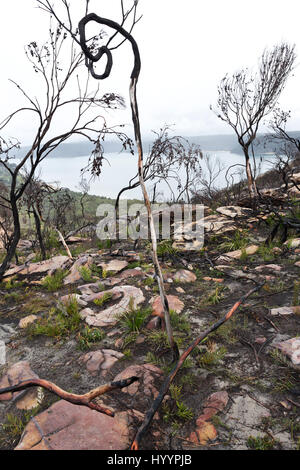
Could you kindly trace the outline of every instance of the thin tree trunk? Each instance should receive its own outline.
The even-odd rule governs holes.
[[[7,251],[7,253],[0,267],[0,282],[3,278],[5,273],[8,268],[11,261],[15,255],[16,253],[17,246],[19,242],[21,234],[20,222],[19,217],[19,213],[17,205],[17,203],[14,199],[11,204],[14,223],[14,231],[10,242]]]
[[[33,206],[33,211],[36,229],[38,239],[40,247],[42,258],[42,260],[46,260],[46,251],[45,247],[41,230],[41,221],[38,213],[34,207]]]

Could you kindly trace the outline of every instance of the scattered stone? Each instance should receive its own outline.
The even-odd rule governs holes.
[[[64,285],[67,285],[75,283],[82,279],[80,272],[80,268],[84,268],[89,267],[92,263],[92,257],[88,255],[84,255],[77,259],[71,268],[70,271],[69,275],[64,279]]]
[[[300,238],[294,238],[296,239],[288,240],[282,245],[287,246],[292,249],[299,248],[300,246]]]
[[[50,407],[50,408],[31,419],[24,431],[20,442],[14,450],[126,450],[130,443],[130,427],[131,423],[130,414],[126,412],[116,413],[114,418],[90,409],[87,407],[72,404],[63,400],[61,400]]]
[[[102,350],[89,352],[79,358],[79,362],[82,364],[86,364],[87,371],[93,376],[97,376],[100,371],[103,377],[111,367],[112,368],[115,363],[125,355],[113,350],[104,349]]]
[[[38,317],[35,315],[30,315],[21,319],[18,324],[19,328],[23,329],[27,328],[27,326],[33,323],[37,320]]]
[[[260,336],[256,338],[254,342],[258,344],[264,344],[267,340],[265,337],[261,336]]]
[[[282,249],[278,247],[273,247],[272,250],[273,253],[276,254],[280,254],[282,253]]]
[[[15,330],[11,325],[7,324],[3,324],[1,325],[0,326],[0,340],[1,340],[6,344],[10,342],[11,336],[15,334]]]
[[[300,306],[293,307],[293,306],[291,307],[282,307],[274,308],[270,310],[271,315],[275,316],[280,315],[287,315],[296,314],[300,314]]]
[[[131,308],[136,309],[145,299],[141,289],[137,288],[133,286],[123,286],[119,287],[115,287],[105,293],[110,293],[119,297],[122,295],[120,302],[99,312],[92,311],[87,315],[85,315],[85,319],[86,323],[92,326],[97,326],[102,327],[114,325],[118,322],[118,317],[122,314],[127,311]],[[87,301],[87,297],[83,299]]]
[[[112,260],[108,262],[110,263],[101,263],[97,266],[99,266],[104,270],[107,272],[117,273],[121,271],[127,267],[128,266],[128,262],[126,261],[116,260]]]
[[[29,264],[25,264],[21,266],[16,266],[6,271],[5,276],[23,275],[40,274],[46,273],[49,275],[53,274],[57,269],[64,269],[68,265],[70,261],[69,257],[65,256],[56,256],[47,260],[35,263]]]
[[[215,278],[207,277],[203,277],[203,280],[206,281],[211,281],[221,283],[225,282],[224,281],[224,279],[222,278]]]
[[[183,288],[181,287],[177,287],[176,290],[178,293],[184,294],[185,292]]]
[[[300,365],[300,337],[296,337],[279,343],[272,343],[272,346],[282,351],[282,353],[289,357],[294,365]]]
[[[146,328],[150,330],[159,328],[160,326],[160,317],[156,316],[157,317],[152,318],[148,323],[146,326]]]
[[[294,265],[300,268],[300,261],[297,261],[297,263],[296,261]]]
[[[234,439],[236,443],[233,443],[233,448],[237,450],[247,450],[247,438],[252,435],[256,436],[257,434],[256,427],[258,423],[261,423],[262,419],[271,416],[270,411],[265,406],[261,405],[256,401],[247,395],[245,396],[241,395],[239,396],[235,396],[233,403],[230,409],[226,414],[224,421],[226,425],[230,427]],[[258,398],[264,404],[261,397]]]
[[[255,271],[262,273],[271,271],[272,272],[279,273],[282,269],[282,267],[278,265],[274,264],[270,264],[266,265],[256,266]]]
[[[256,245],[251,245],[242,250],[237,250],[230,252],[224,254],[223,257],[228,257],[232,259],[240,259],[243,253],[245,253],[248,255],[252,255],[256,253],[258,251],[259,247]]]
[[[5,375],[1,378],[0,383],[0,389],[19,384],[20,382],[39,377],[31,370],[29,362],[24,361],[20,361],[9,368]],[[0,395],[0,401],[8,401],[16,397],[21,394],[23,395],[23,391],[20,392],[8,393]],[[24,398],[22,395],[22,401],[29,392],[27,392]],[[31,396],[32,391],[31,389],[30,394]],[[28,405],[26,402],[26,407]],[[19,405],[20,408],[20,402]]]
[[[156,296],[156,297],[151,299],[149,303],[152,304],[152,315],[162,317],[164,317],[164,311],[160,296]],[[176,313],[180,313],[183,309],[184,308],[184,304],[177,296],[171,295],[167,295],[167,298],[169,305],[170,310],[174,310]]]
[[[139,392],[139,395],[154,399],[158,396],[158,391],[154,384],[156,378],[162,379],[163,375],[162,370],[155,366],[151,364],[145,364],[141,365],[132,365],[127,368],[116,376],[113,381],[125,380],[124,379],[134,376],[140,377],[140,380],[135,382],[128,387],[122,389],[121,391],[135,397]]]
[[[212,394],[207,398],[204,404],[204,409],[202,414],[197,418],[196,423],[197,427],[195,431],[190,434],[189,439],[192,442],[196,444],[206,445],[208,441],[212,441],[216,439],[217,435],[217,432],[213,424],[208,420],[213,416],[222,411],[226,406],[228,402],[229,397],[227,391],[220,391]]]
[[[249,216],[253,213],[251,209],[238,206],[223,206],[225,207],[220,207],[216,209],[216,211],[223,215],[231,218],[235,218],[245,216]]]
[[[187,270],[181,269],[175,273],[174,277],[173,277],[175,281],[183,283],[187,283],[194,282],[197,280],[197,276],[193,273],[192,272]]]
[[[96,293],[100,291],[100,287],[99,285],[100,283],[96,282],[98,283],[92,283],[83,285],[78,287],[78,289],[81,293],[83,295],[90,295],[94,293]]]

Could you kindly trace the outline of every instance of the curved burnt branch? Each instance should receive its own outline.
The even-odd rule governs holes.
[[[174,339],[170,319],[170,310],[164,286],[163,277],[157,255],[157,241],[150,200],[145,185],[143,165],[143,150],[141,136],[139,116],[136,92],[138,80],[141,68],[141,61],[138,46],[132,35],[125,30],[122,26],[112,20],[101,17],[94,13],[90,13],[83,18],[79,23],[80,44],[86,58],[86,64],[94,78],[102,80],[109,77],[112,67],[113,62],[111,50],[106,46],[101,46],[95,55],[89,50],[86,39],[86,28],[87,24],[93,21],[101,25],[108,26],[116,31],[131,43],[134,57],[134,66],[131,74],[130,89],[130,99],[135,136],[138,152],[138,171],[139,179],[147,209],[152,245],[152,254],[156,277],[158,284],[162,303],[164,310],[166,329],[170,346],[173,352],[173,361],[177,360],[179,356],[178,347]],[[107,61],[104,73],[99,75],[94,71],[94,64],[100,60],[103,56],[106,56]]]
[[[140,379],[134,376],[121,381],[113,382],[100,386],[83,395],[79,395],[67,392],[51,382],[43,379],[32,379],[24,381],[16,385],[0,389],[0,395],[5,393],[21,391],[34,386],[43,387],[61,398],[71,403],[89,407],[90,409],[98,411],[112,417],[114,416],[114,412],[111,410],[97,403],[93,403],[92,400],[106,393],[116,389],[120,389],[130,385]]]

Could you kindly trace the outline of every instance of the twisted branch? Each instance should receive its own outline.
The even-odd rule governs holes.
[[[150,200],[145,186],[143,164],[143,150],[141,136],[139,115],[136,92],[137,88],[137,84],[141,68],[141,62],[139,50],[136,42],[130,33],[129,33],[119,24],[111,20],[99,16],[94,13],[90,13],[83,18],[79,23],[80,44],[86,58],[86,64],[93,77],[100,80],[107,78],[110,75],[113,63],[111,50],[106,46],[101,46],[95,55],[88,49],[85,31],[88,23],[94,21],[99,24],[107,26],[115,30],[131,43],[134,56],[134,66],[131,74],[130,89],[130,99],[135,136],[138,152],[138,171],[140,184],[143,192],[144,200],[146,205],[150,230],[152,246],[152,256],[161,299],[164,310],[164,316],[169,343],[173,353],[173,361],[177,360],[179,356],[178,347],[174,339],[170,319],[170,311],[165,289],[161,270],[157,255],[157,241]],[[100,60],[104,55],[107,60],[105,70],[102,74],[97,74],[94,69],[94,64]]]
[[[127,387],[139,379],[140,378],[134,376],[121,381],[113,382],[100,386],[83,395],[79,395],[67,392],[51,382],[43,379],[30,379],[22,382],[16,385],[0,389],[0,395],[5,393],[21,391],[34,386],[42,387],[50,391],[64,400],[77,405],[86,406],[93,410],[98,411],[112,417],[114,416],[114,412],[111,410],[97,403],[93,403],[92,400],[99,396],[116,389]]]

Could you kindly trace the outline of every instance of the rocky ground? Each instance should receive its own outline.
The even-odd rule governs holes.
[[[116,412],[114,419],[89,408],[71,404],[38,387],[25,391],[0,396],[0,449],[128,449],[137,430],[157,394],[164,378],[170,370],[170,356],[166,334],[158,324],[162,311],[148,245],[141,243],[135,252],[132,243],[113,244],[111,248],[100,249],[88,241],[75,244],[73,261],[59,252],[44,262],[37,262],[28,242],[21,245],[23,265],[12,266],[0,288],[0,389],[32,377],[47,379],[69,392],[83,394],[101,384],[136,375],[141,379],[121,391],[117,390],[101,396],[101,402]],[[299,382],[300,360],[300,238],[295,237],[284,244],[275,242],[267,246],[263,243],[270,231],[266,218],[253,217],[248,209],[227,207],[205,212],[205,249],[199,249],[193,240],[165,241],[158,245],[168,298],[172,311],[172,322],[177,342],[181,352],[203,331],[226,313],[242,296],[259,283],[265,281],[263,288],[247,300],[231,319],[195,349],[177,375],[142,444],[141,449],[300,449],[300,389]]]

